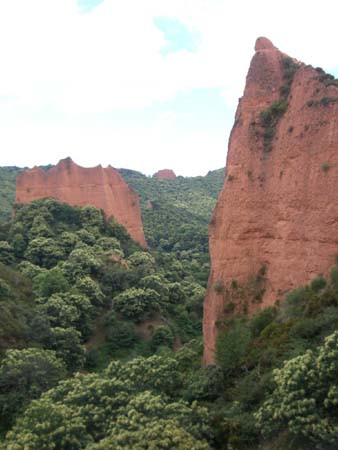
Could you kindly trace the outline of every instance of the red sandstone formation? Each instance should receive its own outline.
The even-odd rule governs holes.
[[[176,175],[173,170],[169,169],[162,169],[164,170],[160,170],[153,175],[154,178],[161,179],[175,179],[176,177]]]
[[[274,304],[276,300],[282,300],[287,292],[311,280],[321,273],[326,275],[333,264],[338,248],[338,84],[322,71],[293,60],[281,52],[266,38],[259,38],[256,43],[255,52],[248,72],[244,94],[238,105],[233,129],[230,137],[227,161],[227,177],[211,221],[209,230],[211,261],[211,271],[204,308],[204,360],[206,364],[213,362],[216,337],[222,326],[222,318],[234,310],[251,312],[258,308]]]
[[[146,246],[138,197],[136,193],[129,187],[117,170],[109,166],[105,169],[100,166],[92,168],[85,168],[77,165],[69,157],[60,161],[57,165],[46,172],[37,167],[19,174],[17,178],[16,189],[16,203],[26,203],[38,198],[51,197],[74,206],[92,205],[105,211],[107,217],[113,216],[119,224],[124,226],[132,238],[143,246]]]

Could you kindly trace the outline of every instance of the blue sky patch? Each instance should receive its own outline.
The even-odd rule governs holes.
[[[91,11],[94,8],[100,4],[103,3],[104,0],[77,0],[78,4],[79,7],[82,13],[86,13]]]
[[[166,41],[166,45],[161,49],[161,53],[163,56],[183,50],[190,52],[196,52],[199,46],[201,38],[200,33],[194,31],[190,31],[185,25],[175,18],[163,17],[155,17],[153,21],[155,25],[164,35]]]

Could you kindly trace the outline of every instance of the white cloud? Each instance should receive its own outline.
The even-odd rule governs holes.
[[[266,35],[282,50],[306,62],[332,70],[337,67],[335,29],[338,6],[334,0],[299,2],[287,0],[279,4],[266,0],[229,2],[224,0],[106,0],[89,13],[81,14],[75,0],[12,0],[0,2],[0,95],[17,97],[10,106],[7,102],[3,109],[11,112],[11,123],[7,125],[0,122],[0,147],[6,149],[6,161],[2,158],[1,164],[7,163],[9,153],[17,162],[19,150],[29,148],[30,158],[21,156],[23,165],[42,158],[50,160],[74,152],[79,155],[83,164],[103,162],[108,154],[110,164],[128,166],[120,159],[120,149],[128,156],[132,166],[149,171],[164,165],[178,167],[204,166],[207,170],[225,159],[225,130],[211,136],[206,129],[182,134],[175,125],[175,118],[171,112],[151,127],[135,128],[134,123],[127,128],[101,127],[96,124],[71,129],[67,122],[67,116],[78,116],[80,123],[82,114],[108,112],[112,110],[144,108],[158,102],[174,99],[178,92],[204,88],[221,88],[225,104],[234,109],[242,91],[256,36]],[[201,42],[195,54],[184,51],[162,57],[160,51],[165,44],[163,35],[152,22],[155,16],[166,16],[175,18],[201,34]],[[62,116],[62,121],[44,123],[33,117],[51,110]],[[32,119],[23,124],[22,113],[32,113]],[[215,162],[210,159],[212,144],[215,150]],[[9,120],[3,112],[4,121]],[[203,157],[206,147],[210,148]],[[178,156],[180,163],[173,159]]]

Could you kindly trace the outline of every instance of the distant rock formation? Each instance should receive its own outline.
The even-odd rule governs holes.
[[[143,246],[147,246],[144,235],[138,196],[134,190],[130,188],[118,171],[110,166],[103,168],[99,166],[91,168],[84,168],[74,163],[70,157],[62,160],[54,167],[46,171],[36,167],[18,174],[16,185],[16,203],[26,203],[38,198],[51,197],[74,206],[92,205],[103,210],[109,218],[113,216],[118,223],[124,226],[134,240]]]
[[[219,331],[222,327],[222,319],[234,311],[249,312],[274,304],[276,300],[282,300],[287,292],[310,281],[321,273],[327,275],[338,250],[338,83],[332,76],[297,61],[282,53],[267,38],[259,38],[256,43],[254,56],[248,72],[244,94],[239,103],[229,142],[226,168],[227,176],[209,227],[211,270],[204,307],[204,360],[206,364],[213,362],[216,339]]]
[[[164,169],[160,170],[153,175],[154,178],[161,179],[175,179],[176,177],[176,175],[174,171],[170,169]]]

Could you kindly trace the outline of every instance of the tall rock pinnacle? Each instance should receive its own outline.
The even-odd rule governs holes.
[[[132,238],[143,246],[146,246],[138,197],[135,191],[130,188],[118,171],[110,166],[103,168],[99,166],[91,168],[84,168],[74,163],[70,157],[62,160],[54,167],[45,172],[41,169],[36,167],[30,170],[20,173],[17,178],[16,191],[16,203],[26,203],[35,199],[46,197],[52,197],[60,201],[76,206],[92,205],[105,211],[107,217],[113,216],[117,222],[124,226]]]
[[[338,248],[338,83],[320,69],[315,69],[291,58],[281,52],[266,38],[259,38],[256,43],[254,56],[248,72],[244,94],[237,108],[234,125],[230,136],[227,160],[227,176],[209,227],[211,270],[204,307],[203,331],[204,335],[204,360],[206,364],[213,362],[216,339],[222,327],[222,319],[234,311],[251,312],[283,300],[287,292],[310,281],[321,273],[326,275],[334,263]]]

